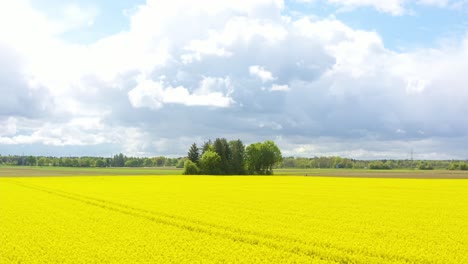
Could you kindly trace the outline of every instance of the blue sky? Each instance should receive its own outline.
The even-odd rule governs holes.
[[[408,158],[411,148],[420,159],[467,159],[468,126],[462,119],[468,112],[468,95],[466,69],[468,65],[468,1],[462,0],[374,0],[318,0],[186,1],[182,0],[100,1],[19,0],[2,3],[0,9],[0,92],[5,95],[0,100],[0,154],[20,154],[73,156],[90,155],[107,156],[119,152],[136,156],[184,156],[190,144],[220,137],[241,138],[247,143],[271,139],[276,141],[285,155],[301,156],[334,155],[363,159],[384,158]]]
[[[74,43],[89,44],[94,42],[109,35],[117,33],[123,30],[129,30],[129,16],[134,11],[137,6],[145,4],[145,0],[136,0],[132,1],[124,0],[104,0],[98,1],[88,0],[72,1],[50,0],[36,0],[31,2],[32,6],[45,14],[52,19],[60,20],[65,16],[64,11],[71,6],[78,7],[84,11],[92,13],[92,25],[78,28],[69,32],[65,32],[60,36],[66,40]]]

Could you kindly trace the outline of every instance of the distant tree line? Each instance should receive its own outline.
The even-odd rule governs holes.
[[[204,143],[200,149],[195,142],[190,146],[184,166],[184,174],[189,175],[201,174],[208,175],[238,175],[251,174],[268,175],[273,174],[273,169],[275,165],[281,162],[282,158],[281,152],[274,142],[269,140],[252,144],[246,147],[241,140],[233,140],[228,142],[225,138],[218,138],[213,142],[210,140]]]
[[[199,160],[207,150],[215,151],[219,157],[224,167],[220,170],[220,174],[246,174],[255,173],[255,169],[259,169],[259,174],[267,174],[274,168],[300,168],[305,169],[309,168],[368,169],[411,169],[428,170],[437,169],[460,170],[468,170],[468,160],[381,160],[360,160],[338,157],[315,157],[311,158],[297,157],[285,157],[279,162],[269,168],[256,167],[252,162],[246,164],[247,156],[247,150],[240,140],[236,143],[232,142],[227,142],[229,148],[226,155],[220,150],[227,144],[222,139],[216,145],[217,151],[214,150],[214,143],[210,141],[207,142],[199,149],[198,154],[195,150],[196,146],[191,145],[191,152],[185,157],[171,158],[162,156],[156,157],[128,157],[121,153],[110,157],[63,157],[41,156],[26,156],[12,155],[4,156],[0,155],[0,165],[17,166],[45,166],[68,167],[171,167],[184,168],[185,161],[190,160],[196,160],[196,154]],[[212,152],[205,157],[204,170],[217,166],[208,166],[212,161],[217,165],[216,156]],[[255,145],[250,148],[249,156],[253,158],[255,153],[258,153],[259,145]],[[194,162],[200,173],[202,169],[200,162]]]
[[[333,156],[331,157],[315,157],[311,158],[295,157],[285,157],[278,167],[283,168],[327,168],[370,169],[389,170],[394,169],[410,169],[429,170],[438,169],[461,170],[468,170],[468,161],[456,160],[399,160],[358,160]]]
[[[156,157],[127,157],[121,153],[108,158],[100,157],[61,157],[39,156],[17,156],[19,155],[0,156],[0,165],[19,166],[45,166],[68,167],[175,167],[182,168],[185,160],[185,158],[170,158],[162,156]]]

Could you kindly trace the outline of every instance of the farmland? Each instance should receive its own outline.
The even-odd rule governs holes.
[[[198,263],[409,263],[467,263],[468,237],[468,181],[464,179],[403,179],[387,178],[303,177],[281,176],[270,177],[238,176],[150,176],[144,175],[97,176],[53,177],[0,177],[0,263]],[[54,173],[72,176],[71,170]],[[113,174],[103,169],[103,174]],[[90,175],[99,171],[88,171]]]

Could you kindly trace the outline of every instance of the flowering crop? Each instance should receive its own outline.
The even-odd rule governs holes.
[[[347,178],[293,177],[271,177],[157,176],[97,176],[93,177],[58,177],[0,178],[0,263],[395,263],[468,263],[468,180],[361,179]]]

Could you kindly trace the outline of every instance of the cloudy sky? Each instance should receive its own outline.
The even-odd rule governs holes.
[[[273,139],[287,156],[337,155],[362,159],[385,158],[409,158],[412,148],[416,158],[441,159],[468,158],[468,0],[224,0],[169,0],[16,0],[0,2],[0,154],[72,156],[107,156],[120,152],[134,156],[184,156],[190,144],[216,138],[241,139],[246,143]]]

